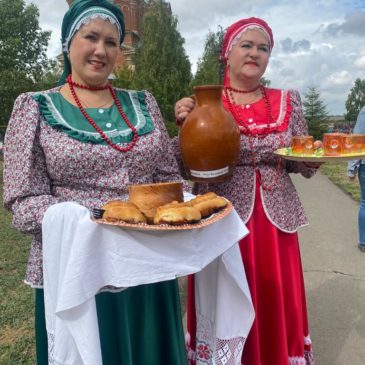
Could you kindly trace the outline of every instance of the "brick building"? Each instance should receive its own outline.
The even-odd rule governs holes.
[[[126,65],[132,68],[134,67],[133,62],[133,55],[135,54],[139,44],[141,40],[141,29],[142,17],[148,6],[144,0],[114,0],[115,5],[119,5],[124,15],[125,21],[125,25],[126,33],[124,41],[122,47],[122,51],[120,60],[118,61],[118,65]],[[169,3],[166,3],[166,7],[171,15],[171,8]],[[66,0],[70,7],[74,0]]]
[[[120,6],[125,18],[125,24],[126,34],[122,48],[122,52],[120,60],[118,61],[118,65],[127,65],[133,68],[133,63],[132,58],[135,53],[140,41],[140,30],[142,18],[145,8],[145,4],[144,0],[114,0],[114,3]],[[68,5],[71,6],[74,0],[67,0]]]

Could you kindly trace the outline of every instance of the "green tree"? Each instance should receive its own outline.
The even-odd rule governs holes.
[[[156,98],[170,134],[176,134],[174,119],[174,105],[176,101],[190,92],[189,86],[191,81],[191,66],[183,46],[184,40],[177,29],[178,22],[176,17],[171,14],[165,2],[161,0],[152,0],[147,4],[147,8],[143,18],[141,27],[142,43],[136,54],[135,81],[136,88],[149,90]]]
[[[271,83],[272,82],[268,79],[264,77],[263,76],[260,80],[260,82],[263,86],[270,87]]]
[[[209,32],[206,38],[204,49],[202,57],[198,60],[196,73],[192,83],[194,85],[221,84],[223,77],[223,72],[224,68],[221,59],[221,48],[224,32],[221,26],[219,26],[217,32]]]
[[[355,80],[355,83],[350,92],[347,99],[346,104],[346,108],[347,112],[344,118],[348,121],[355,121],[360,110],[365,104],[365,80],[361,80],[359,78]]]
[[[44,71],[42,75],[38,76],[36,80],[35,81],[33,88],[35,91],[40,90],[46,90],[55,87],[58,81],[62,74],[63,70],[63,69],[59,63],[55,60],[49,60],[49,65],[48,69]]]
[[[209,31],[206,38],[205,43],[203,54],[201,58],[199,58],[197,65],[197,70],[192,83],[193,86],[199,85],[218,84],[223,84],[224,70],[225,66],[221,58],[221,49],[224,35],[224,31],[222,27],[218,25],[218,30],[215,32]],[[264,86],[269,86],[271,82],[263,76],[260,81]]]
[[[116,78],[113,82],[113,86],[122,88],[127,89],[135,89],[135,74],[133,69],[127,66],[124,66],[120,68],[116,70],[115,69],[114,75],[115,73]]]
[[[38,9],[33,3],[26,6],[24,0],[16,0],[10,1],[4,0],[0,0],[0,100],[2,112],[0,118],[0,125],[6,125],[12,109],[15,98],[22,92],[35,88],[35,81],[41,79],[51,66],[46,56],[46,52],[50,36],[50,32],[42,31],[38,23],[39,13]]]
[[[319,90],[316,86],[310,86],[307,93],[305,94],[305,98],[303,102],[304,111],[304,115],[307,121],[309,130],[309,134],[313,136],[316,139],[322,139],[322,136],[326,129],[326,122],[328,119],[328,113],[326,109],[326,106],[321,98]]]

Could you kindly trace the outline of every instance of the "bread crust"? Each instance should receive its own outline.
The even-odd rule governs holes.
[[[148,222],[149,223],[153,224],[154,217],[156,213],[156,209],[160,206],[164,205],[173,201],[183,202],[183,194],[182,183],[178,182],[171,182],[167,183],[145,184],[129,185],[129,201],[135,204],[139,209],[146,217]]]
[[[201,215],[198,209],[192,206],[188,206],[184,203],[179,203],[171,203],[157,208],[156,214],[154,218],[154,224],[164,224],[179,225],[196,223],[201,220]]]
[[[195,198],[186,203],[191,206],[193,206],[198,209],[203,219],[208,217],[213,214],[225,208],[228,204],[227,200],[222,197],[218,196],[215,193],[209,192],[203,195],[199,195]]]
[[[146,223],[147,221],[146,217],[142,213],[133,203],[126,201],[121,201],[115,200],[117,201],[111,201],[106,204],[101,208],[105,210],[103,215],[103,219],[111,222],[115,222],[122,221],[127,223],[131,223],[135,224],[140,223]]]

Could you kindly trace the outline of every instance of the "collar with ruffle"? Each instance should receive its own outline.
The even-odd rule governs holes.
[[[39,103],[40,110],[46,121],[52,127],[61,130],[72,138],[76,139],[82,142],[87,142],[97,144],[107,144],[100,135],[87,121],[78,108],[66,100],[59,91],[48,93],[41,92],[33,94],[33,98]],[[154,129],[153,121],[148,111],[145,92],[116,89],[116,94],[128,119],[136,128],[139,136],[152,132]],[[132,131],[122,119],[118,111],[117,107],[114,105],[108,108],[87,108],[86,111],[112,142],[117,144],[131,142],[133,135]]]
[[[272,133],[285,131],[288,127],[292,109],[290,94],[289,90],[272,89],[266,88],[266,94],[270,103],[271,115],[273,119],[272,123],[267,123],[267,109],[264,98],[261,99],[251,104],[243,105],[231,103],[232,106],[235,110],[235,114],[240,117],[240,123],[237,122],[238,126],[243,125],[241,129],[241,133],[245,133],[244,130],[247,130],[249,134],[255,135]],[[222,97],[222,101],[224,106],[227,111],[231,111],[226,97],[223,92]]]

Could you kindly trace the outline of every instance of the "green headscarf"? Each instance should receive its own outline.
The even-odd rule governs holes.
[[[109,20],[118,27],[120,45],[123,42],[125,34],[124,16],[119,7],[115,5],[110,1],[104,0],[76,0],[72,5],[63,18],[61,38],[62,42],[64,62],[64,71],[57,84],[59,85],[63,85],[67,77],[71,72],[71,66],[68,55],[70,44],[73,37],[83,24],[84,24],[89,20],[98,17]]]

